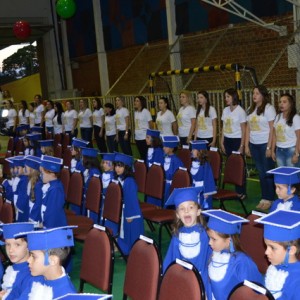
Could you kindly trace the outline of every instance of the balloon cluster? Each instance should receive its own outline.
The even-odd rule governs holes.
[[[58,0],[56,3],[56,11],[59,16],[64,19],[67,19],[71,17],[75,14],[76,8],[76,4],[74,0]]]
[[[29,37],[31,33],[31,29],[30,25],[27,21],[21,20],[15,23],[13,27],[13,31],[16,37],[20,40],[25,40]]]

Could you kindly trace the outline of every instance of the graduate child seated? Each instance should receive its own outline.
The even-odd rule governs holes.
[[[53,139],[49,139],[47,140],[39,140],[40,148],[42,156],[43,155],[53,156],[54,154],[54,141]]]
[[[71,145],[71,151],[72,157],[71,164],[71,168],[70,170],[72,174],[76,169],[82,173],[84,172],[84,168],[82,164],[81,148],[86,147],[88,146],[89,142],[82,139],[77,138],[73,137]]]
[[[227,300],[232,289],[238,284],[246,280],[262,283],[262,277],[256,265],[250,257],[244,253],[240,245],[239,239],[242,223],[249,221],[241,217],[222,210],[209,210],[205,211],[202,211],[202,214],[209,217],[207,228],[209,239],[209,244],[213,251],[208,267],[208,274],[210,279],[212,294],[207,296],[209,300],[211,295],[213,299],[223,300]]]
[[[39,156],[40,158],[41,154],[40,146],[38,142],[42,137],[42,134],[40,133],[31,133],[26,135],[26,138],[28,138],[30,142],[30,146],[29,147],[33,149],[33,152],[35,156]]]
[[[31,231],[35,229],[33,223],[24,222],[22,223],[17,223],[1,224],[1,228],[3,233],[4,244],[1,240],[0,244],[5,246],[6,253],[12,265],[8,266],[5,272],[1,286],[2,290],[0,294],[1,299],[12,300],[19,299],[20,295],[22,294],[23,290],[27,288],[31,285],[32,279],[28,265],[27,260],[29,257],[29,253],[25,237],[15,238],[14,235],[24,231]]]
[[[264,224],[264,238],[266,246],[267,247],[265,253],[271,264],[267,270],[265,278],[265,286],[272,294],[275,299],[280,300],[295,300],[299,299],[300,273],[300,264],[299,260],[300,244],[300,212],[289,210],[277,210],[261,218],[256,220],[256,222]]]
[[[295,210],[300,211],[300,201],[299,197],[300,189],[300,168],[292,167],[279,167],[274,169],[266,172],[270,174],[274,174],[274,181],[276,188],[276,192],[278,199],[273,202],[270,209],[270,212],[277,210]]]
[[[159,165],[163,165],[164,159],[164,154],[161,143],[160,135],[160,131],[157,130],[147,129],[146,134],[146,143],[148,147],[146,163],[147,168],[150,168],[153,163],[155,162],[161,164]]]
[[[66,226],[45,230],[41,230],[22,233],[18,235],[15,235],[15,237],[25,236],[27,238],[29,253],[28,264],[32,276],[40,276],[33,279],[33,283],[30,287],[23,291],[22,295],[19,299],[37,299],[46,300],[54,299],[69,293],[74,293],[76,292],[75,288],[65,270],[63,267],[64,262],[67,258],[70,252],[70,247],[74,247],[73,233],[72,229],[75,226]]]

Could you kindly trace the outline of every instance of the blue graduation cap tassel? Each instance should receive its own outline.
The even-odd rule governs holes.
[[[234,253],[235,251],[235,250],[232,239],[230,237],[230,246],[229,244],[230,250],[229,248],[230,253]]]
[[[291,195],[291,185],[289,183],[287,193],[289,195]]]
[[[49,265],[49,254],[47,249],[45,252],[44,263],[44,265],[47,266]]]
[[[283,264],[286,268],[287,267],[289,262],[289,258],[290,246],[288,246],[286,252]]]

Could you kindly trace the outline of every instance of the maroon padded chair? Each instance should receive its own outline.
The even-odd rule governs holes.
[[[171,185],[170,190],[170,194],[171,194],[174,188],[183,188],[191,186],[191,177],[189,173],[186,168],[182,168],[180,167],[174,174]]]
[[[54,149],[57,145],[61,144],[62,146],[62,134],[55,134],[54,137]]]
[[[63,185],[65,194],[65,197],[67,197],[70,181],[70,178],[71,176],[69,168],[67,166],[63,166],[63,168],[61,170],[60,175],[60,179]]]
[[[71,162],[72,158],[71,147],[69,146],[64,149],[63,150],[63,163],[64,165],[69,167],[70,170],[71,166]]]
[[[221,173],[222,167],[222,157],[220,152],[218,151],[209,150],[207,153],[208,153],[209,162],[211,166],[216,186],[219,186],[220,184]]]
[[[7,201],[3,203],[2,208],[0,212],[0,221],[3,223],[13,223],[14,221],[14,208],[12,204],[9,202]]]
[[[191,157],[191,152],[189,148],[182,148],[177,150],[177,155],[183,163],[185,168],[188,170],[190,170],[192,162]]]
[[[63,145],[59,144],[54,148],[54,157],[62,158],[62,146]]]
[[[20,155],[22,155],[24,152],[24,144],[22,139],[20,139],[15,143],[15,147],[14,152],[15,156]]]
[[[66,133],[66,134],[63,135],[62,142],[62,146],[63,152],[65,151],[70,144],[70,135]]]
[[[72,204],[77,206],[81,208],[82,203],[83,191],[83,180],[82,175],[79,171],[75,171],[71,176],[69,184],[67,196],[66,201],[67,209],[65,210],[66,214],[74,214],[74,212],[73,211],[68,209],[69,204]]]
[[[143,160],[136,160],[134,163],[134,177],[138,187],[138,192],[143,193],[145,193],[146,178],[147,174],[147,169],[146,165]]]
[[[10,166],[8,161],[4,159],[3,166],[3,177],[6,178],[10,176],[11,176]],[[5,158],[8,158],[12,156],[12,152],[11,151],[7,151]]]

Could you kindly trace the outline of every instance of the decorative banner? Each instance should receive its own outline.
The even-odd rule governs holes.
[[[20,40],[25,40],[30,36],[31,32],[30,24],[27,21],[21,20],[15,23],[13,27],[13,31],[16,37]]]
[[[64,19],[66,19],[70,18],[75,14],[76,8],[76,4],[74,0],[58,0],[56,4],[56,11],[59,16]]]

